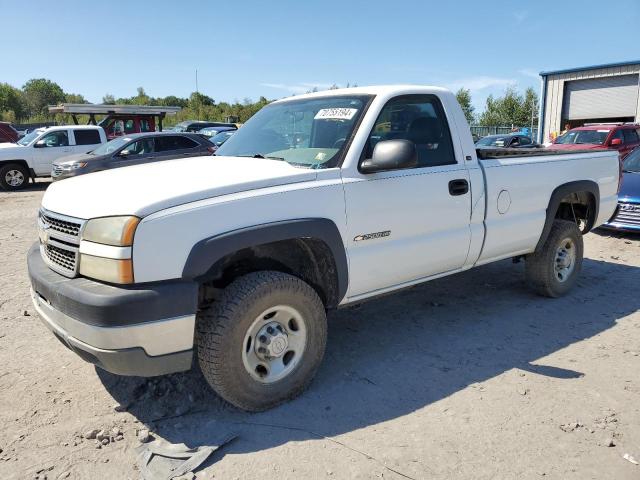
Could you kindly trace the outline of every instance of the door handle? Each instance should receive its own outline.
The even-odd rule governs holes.
[[[449,187],[449,191],[450,195],[455,196],[467,194],[469,190],[469,185],[467,179],[457,179],[455,180],[451,180],[448,185]]]

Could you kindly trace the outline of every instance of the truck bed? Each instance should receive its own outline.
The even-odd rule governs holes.
[[[477,148],[476,151],[478,159],[492,159],[510,157],[537,156],[552,156],[582,153],[591,153],[605,151],[605,149],[599,150],[590,149],[570,150],[556,150],[545,148]]]

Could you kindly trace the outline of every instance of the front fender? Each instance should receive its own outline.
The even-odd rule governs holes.
[[[323,218],[307,218],[273,222],[247,227],[220,234],[201,240],[194,246],[189,254],[182,273],[182,278],[197,280],[206,279],[210,270],[215,263],[226,256],[245,248],[253,247],[279,241],[306,238],[321,240],[328,246],[333,255],[336,267],[339,298],[343,298],[346,294],[348,285],[348,265],[345,247],[338,229],[333,221]]]

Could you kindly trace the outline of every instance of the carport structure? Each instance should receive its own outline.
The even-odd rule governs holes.
[[[539,142],[549,141],[551,133],[562,131],[567,123],[573,128],[588,123],[632,123],[640,121],[640,60],[552,71],[540,72],[541,80],[540,125],[538,137]]]

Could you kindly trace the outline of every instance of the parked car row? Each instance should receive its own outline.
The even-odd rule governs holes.
[[[215,150],[211,142],[200,135],[191,133],[161,132],[140,133],[114,139],[89,152],[64,157],[53,163],[51,174],[53,181],[93,172],[153,162],[173,159],[207,155],[211,155]]]
[[[212,155],[238,128],[234,125],[211,122],[183,122],[184,131],[178,131],[130,133],[124,136],[117,136],[110,140],[103,125],[74,125],[45,127],[36,129],[19,139],[16,131],[7,122],[0,122],[0,136],[8,138],[6,142],[0,144],[0,188],[7,190],[17,190],[26,186],[30,178],[50,176],[56,180],[102,170],[144,163],[201,155]],[[193,133],[203,125],[206,131]],[[138,131],[141,123],[133,123]]]

